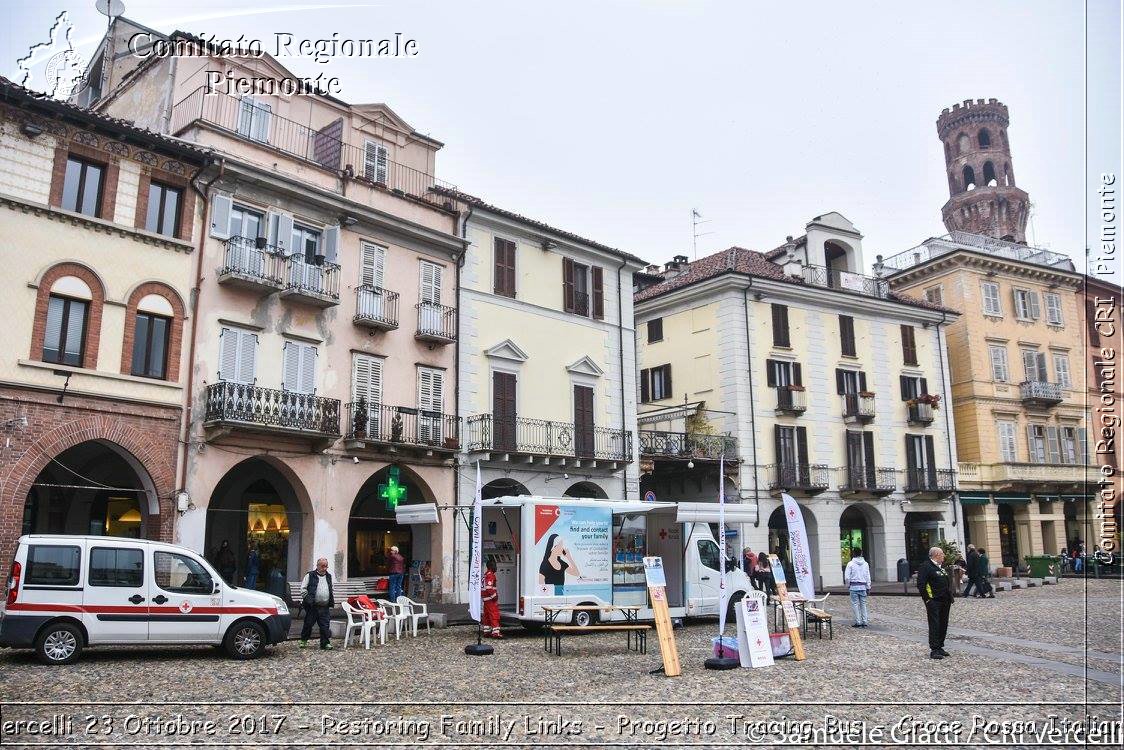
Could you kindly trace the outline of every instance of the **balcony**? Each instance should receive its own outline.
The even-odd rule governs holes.
[[[779,463],[768,466],[769,476],[769,489],[775,491],[798,492],[810,495],[819,494],[829,488],[829,467],[821,464],[805,464]]]
[[[866,296],[882,299],[887,299],[890,293],[889,284],[885,279],[859,274],[833,268],[811,265],[805,265],[803,269],[803,280],[808,285],[857,293]]]
[[[360,285],[356,290],[356,311],[352,321],[355,325],[381,331],[390,331],[398,328],[398,313],[399,293],[369,285]]]
[[[880,266],[890,273],[909,269],[963,248],[982,252],[993,257],[1019,261],[1070,271],[1074,270],[1072,260],[1064,254],[1044,249],[961,231],[954,231],[947,235],[929,239],[923,244],[885,259],[876,264],[876,269]]]
[[[847,393],[843,395],[844,401],[844,408],[843,415],[845,423],[854,423],[865,424],[873,421],[875,414],[875,397],[873,393]]]
[[[266,244],[264,237],[254,239],[238,236],[228,238],[225,243],[222,266],[217,270],[217,279],[219,283],[271,294],[284,288],[285,269],[285,258],[277,249]]]
[[[841,469],[843,475],[840,490],[842,494],[885,495],[894,492],[897,487],[896,469],[888,468],[869,468],[861,467],[848,467]]]
[[[269,433],[311,438],[316,442],[330,444],[340,435],[340,400],[232,382],[219,382],[207,386],[205,394],[205,409],[204,424],[209,430],[208,439],[215,439],[236,429],[251,432]]]
[[[519,417],[498,422],[491,413],[469,417],[466,422],[466,448],[468,452],[485,452],[503,460],[513,460],[521,456],[529,463],[540,461],[545,464],[584,466],[596,467],[602,462],[612,469],[632,461],[632,435],[631,431],[599,427],[581,427],[569,422],[560,422]]]
[[[1064,397],[1063,390],[1059,384],[1039,381],[1025,381],[1020,384],[1020,398],[1024,405],[1035,407],[1050,407],[1056,405],[1062,401]]]
[[[422,202],[447,211],[456,211],[455,200],[434,190],[438,187],[455,193],[456,187],[418,169],[385,159],[369,162],[364,147],[349,144],[342,141],[343,129],[341,119],[316,130],[240,99],[200,87],[187,95],[172,108],[169,135],[178,136],[193,124],[202,123],[252,144],[302,160],[334,173],[369,183],[399,197]]]
[[[717,461],[724,456],[727,462],[738,462],[738,445],[736,437],[696,433],[639,430],[638,435],[641,455],[647,457],[688,461]]]
[[[408,407],[368,403],[361,401],[346,404],[347,426],[345,446],[350,449],[369,449],[386,453],[414,452],[430,456],[436,453],[451,454],[459,449],[459,418],[454,415]]]
[[[953,492],[956,488],[956,472],[951,469],[931,469],[921,468],[907,470],[905,491],[910,494],[940,494]]]
[[[915,403],[907,405],[908,413],[908,422],[912,425],[927,425],[932,423],[935,417],[933,405],[926,403]]]
[[[996,490],[1036,490],[1059,492],[1069,490],[1075,491],[1087,484],[1096,484],[1101,478],[1096,466],[1081,464],[1048,464],[1016,462],[993,464],[961,463],[959,467],[961,484],[987,486]]]
[[[285,278],[285,286],[280,296],[319,307],[331,307],[339,304],[340,266],[330,262],[308,263],[299,255],[288,257]]]
[[[778,415],[783,414],[798,416],[806,411],[807,396],[806,391],[803,387],[793,386],[776,386],[777,400],[776,412]]]
[[[456,341],[456,308],[429,302],[421,302],[416,305],[417,315],[417,329],[415,335],[417,340],[437,345],[443,345]]]

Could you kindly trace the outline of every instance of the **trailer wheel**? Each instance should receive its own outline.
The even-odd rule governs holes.
[[[736,592],[728,602],[727,611],[727,622],[736,622],[736,609],[740,602],[744,597],[744,592]]]
[[[574,612],[572,616],[571,624],[581,627],[588,627],[597,623],[598,615],[597,611],[583,611],[579,610]]]

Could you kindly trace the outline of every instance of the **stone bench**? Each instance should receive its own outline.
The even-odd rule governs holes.
[[[1043,584],[1043,578],[1026,578],[1026,583],[1028,587],[1041,587]]]
[[[1046,576],[1041,579],[1043,585],[1057,585],[1059,579],[1055,576]]]

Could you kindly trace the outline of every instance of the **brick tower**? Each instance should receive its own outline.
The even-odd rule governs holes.
[[[938,135],[943,143],[950,198],[942,208],[943,221],[949,231],[964,231],[1025,244],[1025,232],[1030,206],[1028,193],[1016,187],[1007,134],[1009,120],[1007,107],[996,99],[966,101],[943,110],[937,122]]]

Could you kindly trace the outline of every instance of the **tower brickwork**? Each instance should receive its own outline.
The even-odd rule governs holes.
[[[967,100],[943,111],[937,121],[938,135],[943,144],[950,197],[942,209],[943,222],[949,231],[964,231],[1025,244],[1025,232],[1030,206],[1028,194],[1016,186],[1007,132],[1009,123],[1008,108],[996,99],[987,99]]]

